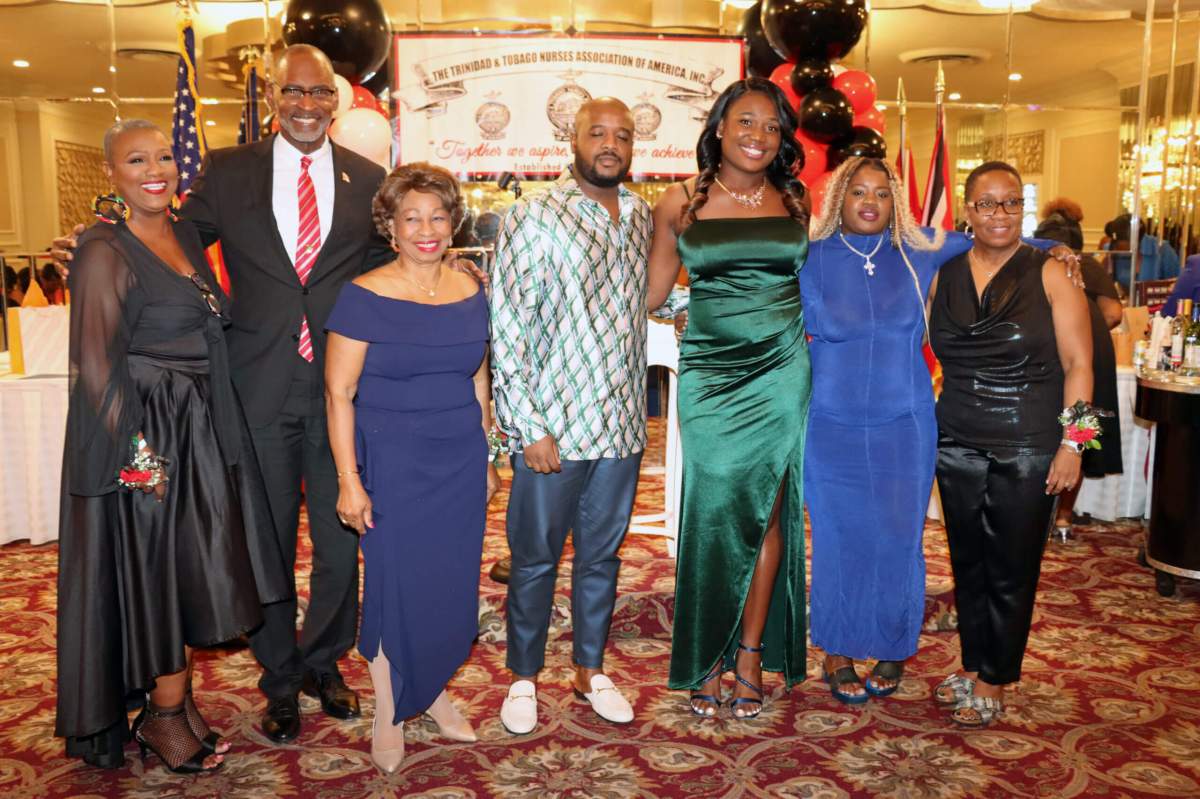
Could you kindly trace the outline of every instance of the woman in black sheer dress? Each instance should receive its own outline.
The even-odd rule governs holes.
[[[166,137],[150,123],[135,119],[115,125],[105,136],[106,171],[119,197],[102,208],[109,214],[82,236],[71,269],[70,398],[62,487],[58,590],[58,686],[56,735],[66,738],[67,754],[111,769],[123,765],[123,746],[130,734],[126,707],[145,703],[131,730],[143,752],[154,751],[173,772],[199,772],[218,768],[229,745],[206,725],[191,695],[191,648],[230,640],[261,624],[261,604],[284,599],[290,591],[282,557],[273,541],[269,511],[229,376],[223,332],[226,302],[207,264],[196,231],[169,214],[179,175]]]

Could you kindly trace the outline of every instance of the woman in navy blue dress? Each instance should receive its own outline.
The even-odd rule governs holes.
[[[478,629],[478,581],[487,503],[500,481],[488,458],[490,384],[487,365],[488,309],[486,297],[474,279],[443,266],[443,258],[464,211],[459,185],[449,171],[419,162],[395,169],[382,184],[373,205],[377,228],[391,240],[398,258],[345,285],[327,322],[329,337],[326,376],[329,435],[339,478],[338,517],[362,535],[364,579],[359,649],[368,662],[377,704],[370,756],[381,770],[393,773],[403,759],[403,719],[427,711],[446,738],[474,742],[474,732],[443,691],[447,682],[467,658]]]

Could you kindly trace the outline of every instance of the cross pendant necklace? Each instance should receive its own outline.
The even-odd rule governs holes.
[[[880,238],[873,249],[868,253],[864,253],[858,250],[850,244],[840,230],[838,236],[848,249],[855,254],[864,259],[863,267],[866,271],[869,277],[873,277],[875,273],[876,265],[872,260],[873,256],[878,252],[887,233],[881,234]]]

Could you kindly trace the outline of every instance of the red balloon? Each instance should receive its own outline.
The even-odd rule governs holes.
[[[877,93],[876,81],[867,73],[860,70],[848,70],[834,77],[833,86],[844,94],[856,113],[864,113],[875,104]]]
[[[819,177],[827,171],[827,153],[828,147],[809,138],[802,133],[798,133],[796,137],[798,146],[803,150],[804,158],[804,165],[798,175],[799,179],[807,185],[814,183]]]
[[[881,134],[886,133],[886,118],[884,112],[873,106],[866,111],[856,114],[853,125],[870,128]]]
[[[798,109],[800,102],[800,97],[793,88],[790,79],[791,73],[794,68],[794,62],[787,61],[775,68],[771,74],[770,81],[778,86],[784,93],[790,105],[794,110]]]
[[[377,110],[377,101],[375,97],[369,90],[362,86],[356,85],[353,88],[353,99],[350,108],[367,108],[371,110]]]

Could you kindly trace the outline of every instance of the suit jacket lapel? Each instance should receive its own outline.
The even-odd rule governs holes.
[[[274,134],[255,144],[255,174],[257,183],[254,194],[262,223],[261,227],[267,231],[267,237],[274,251],[274,256],[271,260],[279,264],[292,280],[299,281],[279,231],[273,208],[273,157],[275,136],[280,134]]]
[[[334,190],[333,216],[327,237],[323,242],[313,269],[314,277],[321,272],[332,256],[334,246],[340,239],[345,230],[349,214],[353,212],[351,195],[353,188],[349,172],[344,169],[344,153],[339,146],[331,142]]]

